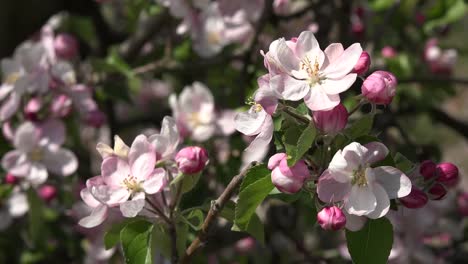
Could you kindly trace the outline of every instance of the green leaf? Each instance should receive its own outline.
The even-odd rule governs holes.
[[[302,133],[298,139],[296,147],[295,155],[292,159],[288,159],[288,166],[294,166],[297,161],[301,159],[304,154],[309,150],[313,143],[315,139],[316,135],[316,131],[315,127],[311,124],[310,123],[302,132]]]
[[[389,8],[393,5],[395,1],[393,0],[374,0],[370,1],[370,3],[371,8],[375,11],[382,11]]]
[[[256,209],[274,188],[274,186],[271,181],[271,177],[264,177],[252,183],[243,189],[239,194],[239,198],[236,206],[235,213],[235,218],[234,223],[239,229],[244,231],[248,228],[250,220]]]
[[[393,159],[394,159],[395,167],[399,169],[403,172],[407,172],[411,171],[414,167],[414,165],[410,160],[400,153],[396,153],[396,154]]]
[[[258,214],[253,214],[251,218],[247,227],[246,232],[250,234],[253,237],[260,243],[263,245],[265,242],[264,226],[257,215]]]
[[[186,193],[193,189],[196,185],[198,182],[200,178],[200,173],[191,175],[181,173],[171,182],[171,186],[172,185],[182,184],[182,194]]]
[[[203,224],[204,216],[203,211],[199,209],[195,209],[191,211],[190,211],[188,215],[185,217],[183,217],[182,215],[181,220],[187,224],[192,228],[197,231],[200,230]]]
[[[120,242],[120,233],[124,227],[129,224],[130,221],[124,221],[122,222],[117,224],[113,224],[109,230],[105,233],[104,238],[104,244],[106,249],[109,249],[113,247],[119,242]],[[134,222],[134,219],[130,220]]]
[[[348,138],[353,139],[359,138],[359,137],[367,135],[371,132],[373,124],[374,115],[370,114],[368,114],[353,123],[351,127],[347,128],[344,133]]]
[[[44,245],[43,241],[44,237],[44,227],[43,210],[44,206],[42,200],[38,196],[36,190],[30,188],[27,192],[27,196],[29,207],[28,220],[29,218],[29,233],[33,242],[34,242],[35,246],[39,246]]]
[[[166,258],[170,259],[171,255],[171,241],[167,231],[164,225],[155,225],[153,229],[152,238],[153,236],[153,245],[157,251],[161,254]]]
[[[467,10],[466,5],[463,0],[445,0],[443,1],[439,1],[439,3],[446,3],[441,6],[442,9],[447,8],[444,10],[441,10],[443,15],[434,19],[429,20],[424,26],[424,32],[429,33],[436,27],[441,26],[455,22],[464,17]]]
[[[139,220],[128,224],[121,230],[120,235],[120,239],[122,244],[124,259],[127,264],[152,264],[152,252],[151,248],[152,242],[152,231],[154,226],[153,224],[143,220]]]
[[[388,219],[384,217],[375,220],[369,219],[364,227],[360,230],[356,232],[346,231],[347,246],[354,263],[359,264],[383,264],[387,263],[393,243],[393,229],[392,225]]]
[[[259,164],[255,166],[254,166],[247,171],[245,177],[242,182],[240,186],[239,192],[240,192],[246,188],[246,187],[260,179],[262,179],[270,175],[271,171],[269,170],[265,164]]]
[[[290,159],[294,159],[297,155],[297,143],[299,139],[300,136],[302,135],[303,129],[296,125],[297,126],[292,126],[288,128],[285,132],[283,136],[283,143],[286,149],[286,153],[288,156],[288,160]]]

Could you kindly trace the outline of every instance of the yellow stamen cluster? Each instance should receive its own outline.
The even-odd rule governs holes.
[[[134,176],[130,175],[129,175],[124,179],[122,184],[130,191],[136,192],[141,191],[142,188],[140,184]]]
[[[36,148],[32,150],[29,154],[29,158],[33,161],[38,161],[42,160],[43,154],[41,149],[40,148]]]
[[[12,73],[12,74],[7,75],[4,81],[6,83],[11,85],[13,84],[19,79],[20,75],[19,73]]]
[[[308,56],[301,60],[300,65],[300,69],[306,71],[309,77],[309,81],[311,86],[315,84],[320,82],[322,78],[320,75],[319,70],[319,65],[318,60],[316,57],[314,62],[312,66],[312,63]]]
[[[353,185],[357,185],[356,184],[360,187],[368,186],[367,185],[367,180],[365,172],[365,169],[362,169],[360,166],[357,170],[353,171],[353,176],[351,182]]]

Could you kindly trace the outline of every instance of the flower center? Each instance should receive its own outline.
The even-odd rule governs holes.
[[[42,160],[43,154],[41,149],[36,147],[37,148],[34,148],[31,152],[30,151],[28,155],[30,159],[30,160],[34,161],[38,161]]]
[[[351,182],[354,185],[358,185],[359,187],[363,187],[368,185],[367,180],[365,172],[365,169],[361,167],[357,168],[359,169],[353,171],[353,174]]]
[[[209,44],[216,45],[220,43],[221,43],[221,34],[218,33],[220,32],[213,31],[209,31],[207,34],[207,40]]]
[[[9,74],[8,77],[7,75],[4,82],[11,85],[13,84],[19,79],[20,75],[20,74],[16,72],[16,73]]]
[[[256,103],[253,105],[253,110],[257,113],[261,112],[263,109],[263,108],[260,104]]]
[[[142,190],[141,184],[137,180],[134,176],[130,175],[129,175],[123,180],[122,184],[125,187],[130,191],[134,192],[138,192]]]
[[[317,57],[315,59],[314,63],[312,64],[311,60],[306,56],[305,58],[301,60],[300,65],[300,69],[304,71],[308,74],[308,78],[307,79],[311,87],[318,83],[319,83],[324,79],[320,72],[319,71],[319,65]]]
[[[193,113],[190,113],[188,116],[188,121],[191,125],[195,127],[196,126],[200,125],[202,123],[200,119],[199,113],[197,112]]]

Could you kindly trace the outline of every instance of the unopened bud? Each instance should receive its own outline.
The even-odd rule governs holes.
[[[335,206],[331,206],[333,207],[326,207],[321,210],[317,215],[317,221],[321,227],[325,230],[334,230],[334,231],[342,229],[346,224],[346,218],[344,214],[341,209]]]
[[[180,150],[175,156],[175,160],[180,171],[185,174],[195,174],[200,172],[204,169],[208,162],[208,155],[207,151],[203,148],[196,146],[189,146],[191,147],[186,147]]]
[[[404,197],[398,199],[400,200],[400,201],[405,207],[413,209],[420,208],[424,207],[427,203],[428,202],[428,198],[426,194],[421,190],[415,186],[413,184],[410,194]]]

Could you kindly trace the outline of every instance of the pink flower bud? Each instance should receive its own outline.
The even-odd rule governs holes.
[[[396,92],[397,79],[392,73],[385,71],[376,71],[366,78],[362,85],[361,89],[362,95],[366,97],[370,102],[377,104],[381,104],[385,105],[390,104]]]
[[[310,177],[310,173],[307,166],[303,160],[299,160],[293,167],[289,167],[287,163],[287,157],[285,153],[278,153],[271,157],[268,163],[268,167],[272,172],[271,176],[272,182],[281,192],[288,193],[295,193],[299,191],[302,187],[306,179]]]
[[[180,171],[185,174],[195,174],[200,172],[204,169],[208,162],[208,156],[207,151],[203,148],[196,146],[189,146],[191,147],[186,147],[180,150],[175,156],[175,160]]]
[[[358,38],[363,38],[364,36],[365,31],[365,27],[363,23],[360,21],[352,24],[351,29],[352,33]]]
[[[319,130],[325,134],[333,134],[337,133],[341,131],[346,127],[348,119],[348,113],[346,109],[343,104],[339,104],[331,110],[321,111],[313,111],[313,118],[315,125]]]
[[[392,58],[396,56],[397,56],[397,52],[393,47],[389,46],[384,46],[386,47],[383,47],[381,51],[382,57],[387,58]]]
[[[19,182],[19,179],[17,177],[10,173],[7,173],[5,177],[5,183],[8,184],[13,185]]]
[[[346,218],[344,214],[341,209],[335,206],[331,206],[333,207],[326,207],[321,210],[317,215],[317,221],[321,227],[325,230],[334,230],[334,231],[342,229],[346,224]]]
[[[100,127],[103,125],[106,119],[106,117],[104,113],[99,110],[96,110],[89,112],[85,118],[85,123],[93,127],[99,128]]]
[[[75,37],[71,35],[66,33],[62,33],[57,35],[54,40],[54,48],[57,55],[63,59],[71,59],[77,56],[78,52],[78,43]]]
[[[399,199],[402,204],[406,207],[412,209],[421,208],[427,204],[428,200],[427,194],[415,186],[413,184],[410,194],[404,197],[400,198]]]
[[[353,72],[359,74],[357,75],[361,75],[367,72],[371,64],[371,61],[369,53],[365,51],[363,51],[358,61],[354,67],[353,70]]]
[[[429,180],[435,177],[436,175],[436,166],[437,166],[433,161],[429,160],[424,160],[420,165],[420,166],[419,170],[421,175],[427,180]]]
[[[236,251],[242,254],[246,254],[250,252],[255,248],[256,244],[256,242],[254,238],[250,237],[247,237],[240,240],[235,243],[235,247]]]
[[[439,174],[439,176],[437,179],[437,181],[442,183],[446,186],[448,187],[452,187],[456,186],[459,180],[459,172],[457,167],[453,164],[448,162],[444,162],[437,165],[437,170]]]
[[[457,202],[458,208],[459,213],[464,216],[468,216],[468,194],[467,192],[463,192],[465,193],[461,193],[457,198]]]
[[[34,97],[29,100],[24,108],[25,115],[28,120],[36,121],[38,118],[38,114],[41,109],[42,105],[42,101],[40,98],[36,97]]]
[[[434,184],[428,191],[431,200],[440,200],[445,197],[445,196],[447,193],[445,186],[439,183]]]
[[[39,197],[41,197],[44,201],[49,202],[56,197],[57,193],[57,191],[55,187],[51,185],[43,185],[38,191]]]
[[[62,94],[57,96],[52,100],[50,107],[50,110],[53,115],[59,117],[63,117],[67,116],[70,112],[71,110],[72,102],[70,98],[66,95]]]

